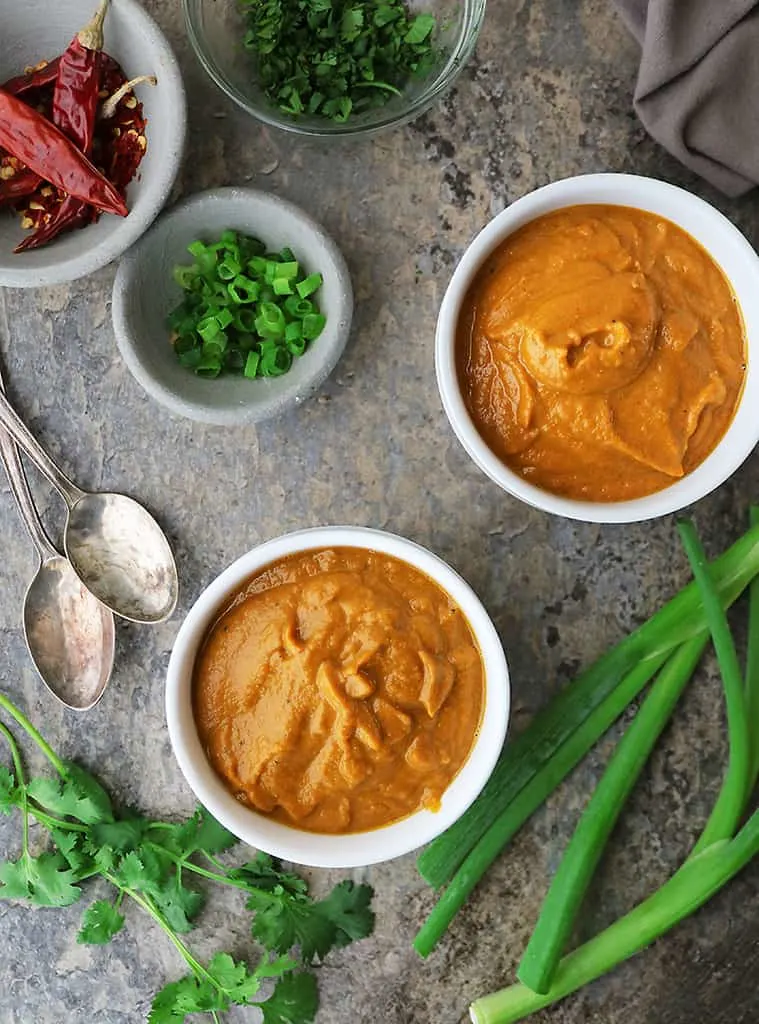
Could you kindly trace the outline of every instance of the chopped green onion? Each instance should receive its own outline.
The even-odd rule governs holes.
[[[288,262],[279,263],[276,268],[275,280],[278,279],[294,280],[298,276],[299,270],[299,263],[293,259]]]
[[[194,285],[196,280],[200,275],[200,273],[197,266],[186,266],[180,265],[175,267],[173,273],[174,279],[179,286],[185,290],[191,289]]]
[[[243,275],[238,275],[227,287],[229,295],[236,304],[240,305],[253,303],[257,301],[260,295],[260,284]]]
[[[242,268],[237,260],[227,255],[217,266],[217,271],[219,278],[223,281],[233,281],[241,272]]]
[[[220,334],[222,330],[216,317],[214,316],[208,316],[199,322],[197,326],[197,332],[205,343],[210,341]]]
[[[310,275],[303,280],[297,283],[296,289],[301,299],[305,299],[316,291],[323,283],[323,276],[319,273],[315,273]]]
[[[305,339],[309,341],[314,340],[321,334],[326,324],[326,317],[320,313],[310,313],[303,318],[303,335]]]
[[[167,323],[172,333],[174,352],[180,363],[205,377],[215,377],[222,373],[241,374],[248,377],[278,376],[289,371],[293,358],[303,355],[309,344],[322,332],[326,319],[313,301],[302,295],[318,288],[322,278],[318,273],[300,280],[304,272],[289,246],[276,253],[260,240],[228,229],[211,245],[197,239],[187,247],[195,261],[192,265],[175,267],[172,276],[184,293],[184,300],[168,314]]]
[[[188,368],[193,369],[197,368],[203,358],[201,349],[196,347],[188,351],[179,353],[178,354],[178,358],[181,365]]]
[[[208,357],[204,356],[196,366],[195,371],[197,375],[210,378],[214,378],[220,375],[222,367],[220,358]]]
[[[302,320],[306,316],[315,311],[315,306],[309,299],[301,299],[297,296],[292,296],[285,300],[284,306],[285,312],[294,319]]]
[[[255,330],[255,325],[256,315],[255,310],[248,308],[242,308],[237,311],[233,321],[235,329],[245,334],[252,334]]]
[[[285,348],[277,346],[273,346],[263,351],[261,359],[261,371],[263,375],[272,377],[282,375],[288,371],[292,363],[292,354]]]
[[[244,376],[250,378],[255,378],[257,374],[260,358],[259,354],[255,351],[252,351],[248,354],[244,369]]]

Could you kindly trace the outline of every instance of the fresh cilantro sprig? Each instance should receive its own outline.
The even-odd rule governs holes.
[[[244,46],[255,55],[259,84],[268,98],[286,113],[318,115],[339,122],[386,103],[395,95],[399,95],[410,79],[428,74],[436,61],[432,40],[436,22],[432,13],[411,14],[404,0],[284,0],[240,0],[247,24]]]
[[[79,766],[58,757],[26,717],[1,693],[0,704],[39,746],[54,768],[57,776],[26,779],[17,740],[2,722],[0,731],[11,751],[13,771],[0,764],[0,813],[22,812],[22,850],[17,860],[0,862],[0,898],[25,900],[34,905],[63,907],[78,901],[83,895],[81,883],[96,875],[114,886],[114,900],[97,899],[84,910],[77,941],[97,945],[108,943],[124,926],[123,902],[127,898],[147,912],[168,937],[188,967],[187,975],[166,985],[154,998],[148,1024],[180,1024],[191,1014],[206,1013],[218,1024],[219,1015],[234,1005],[258,1005],[265,1024],[311,1024],[319,1005],[316,978],[308,967],[335,949],[372,933],[371,887],[343,881],[324,900],[313,900],[304,879],[283,869],[263,852],[241,867],[228,868],[216,856],[236,844],[236,838],[200,807],[188,821],[178,824],[154,821],[131,811],[118,816],[106,791],[95,778]],[[197,960],[181,936],[190,931],[204,903],[204,894],[192,885],[193,876],[235,888],[247,895],[247,908],[253,912],[251,932],[266,952],[254,966],[219,951],[206,965]],[[31,817],[46,829],[54,847],[33,856],[28,839]],[[260,1002],[260,990],[267,980],[276,982],[270,997]]]

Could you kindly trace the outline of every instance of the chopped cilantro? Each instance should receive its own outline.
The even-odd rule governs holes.
[[[411,14],[404,0],[299,0],[242,0],[247,27],[243,45],[255,55],[259,82],[268,98],[284,112],[296,116],[305,111],[341,123],[374,107],[382,106],[414,77],[424,77],[433,67],[435,55],[432,39],[436,23],[432,13]]]

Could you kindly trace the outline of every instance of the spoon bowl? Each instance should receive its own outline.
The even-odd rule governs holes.
[[[109,681],[114,659],[115,635],[113,615],[82,584],[65,557],[55,554],[42,561],[26,592],[23,615],[24,632],[30,655],[39,674],[51,693],[67,707],[82,711],[91,709],[101,698]]]
[[[0,424],[62,496],[68,509],[64,538],[65,551],[73,570],[87,588],[114,613],[131,621],[151,624],[166,620],[174,611],[178,597],[178,574],[171,548],[160,526],[147,510],[132,498],[122,494],[85,492],[68,478],[34,437],[13,409],[4,394],[0,391]]]
[[[173,555],[165,536],[152,517],[139,503],[125,495],[110,493],[84,493],[71,505],[64,536],[65,551],[77,576],[86,581],[87,587],[97,598],[124,618],[141,623],[158,623],[172,615],[178,599],[178,581]]]

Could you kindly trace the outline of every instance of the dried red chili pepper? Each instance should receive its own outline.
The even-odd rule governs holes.
[[[102,0],[99,8],[89,23],[73,39],[60,59],[53,97],[53,122],[88,158],[92,152],[101,78],[101,53],[103,45],[103,26],[110,0]],[[89,205],[73,195],[68,195],[53,214],[39,225],[36,231],[16,247],[15,253],[39,247],[50,241],[64,230],[85,222]]]
[[[99,111],[93,160],[123,195],[135,176],[147,149],[146,122],[142,104],[136,95],[122,92],[128,85],[118,64],[109,55],[103,54],[104,71],[101,86],[101,95],[105,92],[109,94]]]
[[[9,178],[0,181],[0,204],[17,201],[17,200],[33,194],[42,183],[41,177],[27,168],[23,168]]]
[[[40,88],[54,83],[57,76],[60,57],[56,58],[48,62],[42,62],[35,67],[9,80],[0,86],[5,91],[17,96],[23,95],[27,91]]]
[[[0,145],[52,185],[106,212],[126,217],[128,211],[123,199],[112,185],[59,129],[38,112],[16,97],[0,89]]]

